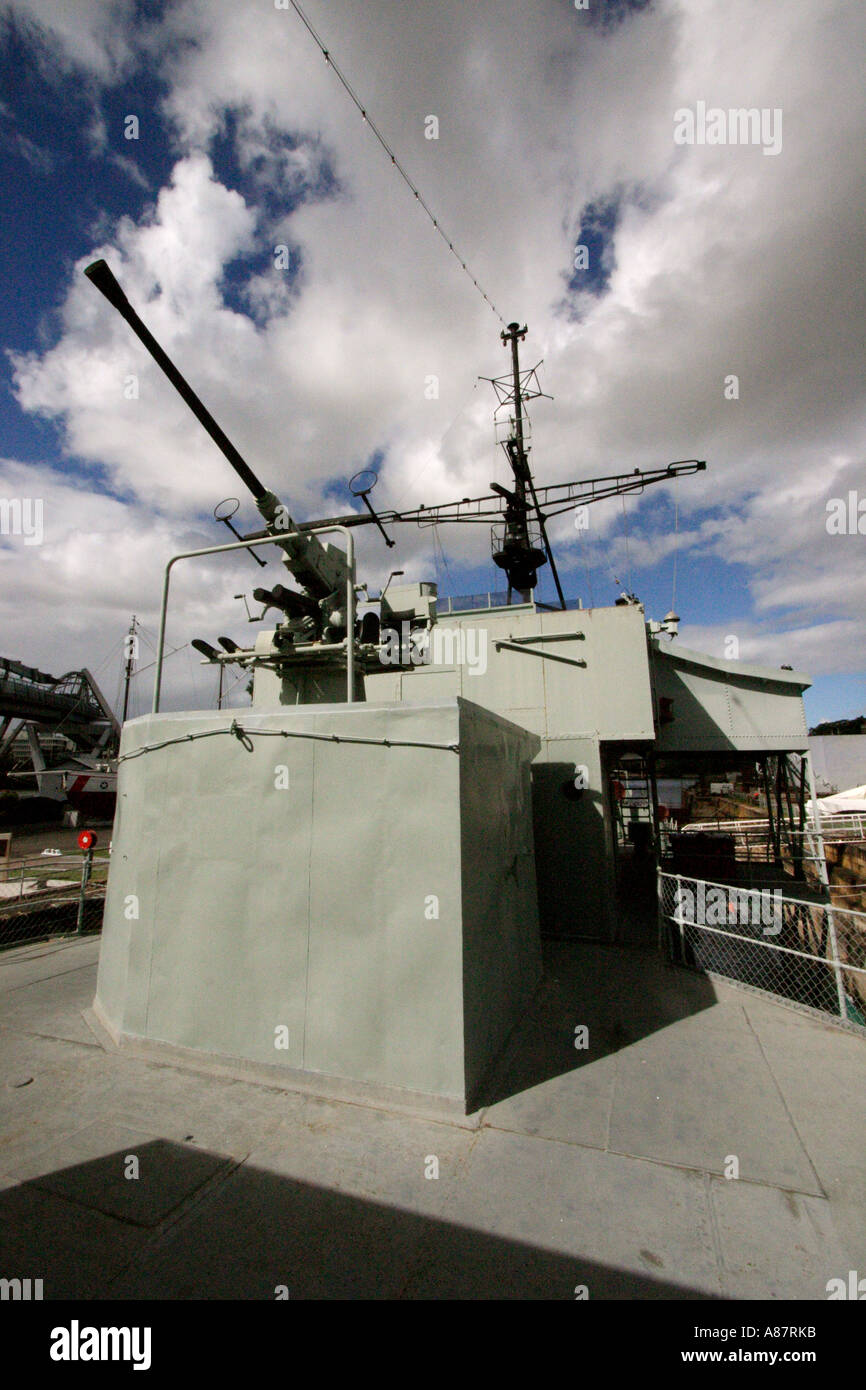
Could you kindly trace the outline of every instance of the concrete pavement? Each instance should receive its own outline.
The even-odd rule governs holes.
[[[22,946],[0,959],[0,1277],[43,1278],[45,1298],[273,1298],[283,1289],[293,1298],[576,1298],[674,1298],[825,1299],[827,1280],[866,1270],[866,1040],[739,988],[669,968],[650,951],[547,943],[545,984],[491,1080],[487,1105],[470,1124],[296,1092],[107,1050],[82,1016],[93,999],[98,939]]]

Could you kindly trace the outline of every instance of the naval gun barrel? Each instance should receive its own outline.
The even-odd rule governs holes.
[[[228,438],[210,412],[150,332],[132,306],[105,260],[99,259],[85,268],[84,273],[109,302],[122,316],[175,388],[249,490],[257,504],[269,491],[257,477],[237,449]]]
[[[318,601],[342,603],[342,596],[334,597],[346,582],[346,556],[338,547],[321,542],[313,533],[301,534],[288,512],[276,495],[264,486],[135,311],[106,262],[100,259],[86,267],[84,273],[125,320],[183,399],[251,493],[259,511],[267,523],[267,533],[273,536],[283,552],[285,565],[305,589]]]

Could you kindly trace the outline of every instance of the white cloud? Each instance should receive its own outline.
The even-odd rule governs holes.
[[[101,82],[115,82],[129,69],[133,59],[130,28],[135,9],[134,0],[1,0],[0,19],[11,19],[31,41],[44,68],[49,74],[59,63],[70,70],[81,70]]]
[[[852,652],[862,648],[866,580],[854,538],[827,538],[825,500],[864,474],[863,345],[864,96],[859,57],[866,39],[866,10],[835,0],[786,0],[784,9],[751,0],[667,0],[603,35],[568,4],[444,0],[422,6],[307,0],[306,12],[503,316],[530,324],[525,361],[544,355],[543,384],[557,399],[535,404],[533,465],[541,482],[707,457],[708,471],[678,485],[683,546],[704,547],[747,566],[761,626],[787,607],[786,627],[807,614],[814,658],[832,662],[834,622]],[[489,478],[500,476],[484,384],[441,445],[476,376],[507,369],[496,320],[454,263],[293,12],[212,0],[185,0],[144,33],[132,27],[129,6],[17,3],[91,76],[109,82],[142,51],[168,81],[165,111],[174,124],[178,163],[151,216],[122,223],[102,248],[142,315],[254,467],[301,515],[332,509],[322,485],[356,470],[378,445],[389,449],[377,500],[408,505],[487,491]],[[59,343],[19,360],[21,405],[65,420],[70,450],[101,465],[144,513],[188,519],[237,487],[227,468],[120,323],[78,273],[69,291]],[[773,159],[753,147],[675,147],[674,110],[696,103],[783,109],[783,150]],[[623,198],[608,294],[582,297],[576,321],[559,313],[583,205],[606,196]],[[207,158],[233,110],[241,165],[257,178],[249,206],[215,177]],[[251,318],[228,306],[224,274],[244,256]],[[449,553],[483,559],[487,543],[476,530],[444,534]],[[301,275],[291,287],[272,265],[277,241],[300,253]],[[663,555],[671,540],[633,540],[635,563]],[[140,400],[123,400],[123,379],[140,374]],[[439,116],[440,140],[424,140],[426,115]],[[739,401],[724,399],[724,377],[739,376]],[[717,507],[716,521],[692,524],[695,508]],[[440,399],[425,400],[425,378],[440,377]],[[410,556],[429,535],[400,534]],[[363,548],[383,570],[387,561],[366,536]],[[337,181],[328,197],[319,196],[329,167]],[[281,212],[278,197],[301,201]]]
[[[682,627],[673,647],[678,643],[690,650],[697,650],[717,658],[770,667],[788,665],[798,673],[832,675],[855,673],[862,669],[862,653],[857,644],[859,624],[854,618],[827,621],[821,624],[796,626],[777,631],[762,628],[751,622],[735,622],[716,626],[686,625]],[[737,639],[737,657],[732,659],[730,641],[732,637]]]

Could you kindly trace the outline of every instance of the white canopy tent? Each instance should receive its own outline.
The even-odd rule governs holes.
[[[818,798],[817,804],[819,816],[846,814],[866,814],[866,783],[857,787],[829,796]],[[810,800],[806,805],[807,815],[812,815],[812,804]]]

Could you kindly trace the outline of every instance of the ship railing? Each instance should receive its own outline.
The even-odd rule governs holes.
[[[866,814],[855,813],[819,817],[817,822],[810,818],[802,825],[797,821],[792,822],[785,818],[779,824],[786,836],[819,834],[825,842],[846,842],[866,839]],[[681,833],[719,833],[730,834],[743,839],[762,839],[772,832],[771,822],[766,818],[749,818],[747,819],[692,822],[680,827]]]
[[[106,853],[89,855],[79,852],[74,854],[27,856],[5,861],[0,868],[0,954],[11,947],[55,937],[78,936],[98,931],[101,926],[110,856]]]
[[[866,913],[823,902],[788,895],[780,888],[747,888],[660,871],[658,877],[659,945],[670,961],[712,977],[730,980],[795,1007],[816,1013],[858,1030],[866,1030]]]

